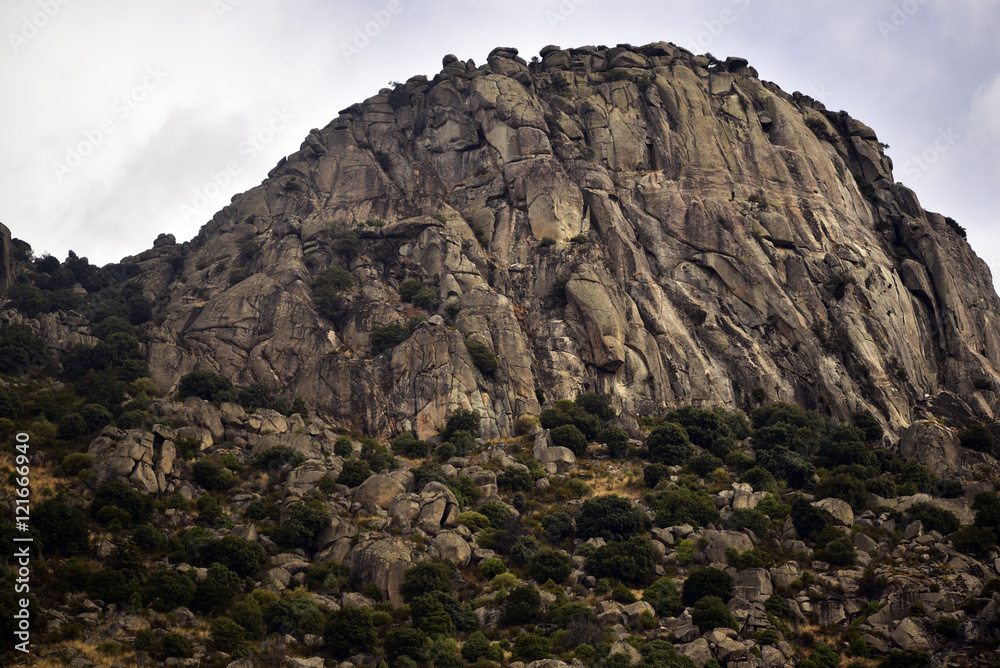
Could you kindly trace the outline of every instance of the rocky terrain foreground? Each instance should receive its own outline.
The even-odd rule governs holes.
[[[162,234],[148,252],[100,268],[79,257],[39,257],[0,225],[0,465],[9,484],[0,491],[0,631],[4,661],[43,666],[378,666],[382,668],[620,668],[996,666],[1000,624],[1000,423],[1000,297],[957,221],[921,209],[915,194],[896,182],[875,132],[850,116],[761,80],[745,60],[698,56],[659,42],[641,47],[547,48],[529,63],[510,48],[495,49],[482,67],[448,55],[439,74],[394,84],[315,131],[256,188],[238,196],[187,243]],[[19,454],[31,463],[31,654],[14,651],[14,543]],[[29,435],[30,453],[14,448],[17,433]]]

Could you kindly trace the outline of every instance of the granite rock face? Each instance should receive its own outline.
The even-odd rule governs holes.
[[[974,379],[1000,380],[1000,306],[987,268],[945,217],[922,210],[914,193],[893,179],[891,163],[872,129],[805,96],[783,92],[737,58],[726,64],[664,43],[631,48],[547,48],[544,60],[529,64],[509,49],[496,49],[482,67],[452,59],[432,80],[420,75],[348,108],[273,169],[261,185],[234,198],[192,241],[178,245],[167,240],[127,262],[139,263],[145,294],[157,303],[158,325],[150,327],[149,360],[155,381],[171,389],[187,371],[210,368],[242,384],[259,379],[305,400],[322,418],[383,437],[411,428],[424,438],[457,407],[477,409],[484,415],[484,437],[511,434],[518,415],[539,412],[536,387],[550,398],[572,397],[579,391],[613,392],[621,409],[651,414],[678,404],[750,406],[752,395],[826,408],[838,419],[867,408],[897,434],[915,420],[914,403],[943,390],[976,397],[970,411],[990,421],[997,406],[994,393],[973,391]],[[313,283],[318,272],[337,264],[355,280],[333,320],[317,312]],[[414,316],[430,318],[391,350],[379,353],[370,336],[375,326],[410,323]],[[419,307],[400,299],[400,283],[411,276],[432,290],[439,304]],[[463,343],[482,342],[496,355],[500,368],[484,376]]]

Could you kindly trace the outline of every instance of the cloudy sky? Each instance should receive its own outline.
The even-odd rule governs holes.
[[[0,160],[0,220],[36,250],[64,258],[70,249],[100,265],[146,249],[161,231],[186,241],[235,194],[258,184],[281,157],[295,151],[311,128],[324,126],[343,108],[374,94],[391,81],[438,72],[447,52],[482,63],[493,46],[516,46],[527,60],[546,44],[568,46],[669,41],[699,53],[746,56],[762,77],[789,91],[800,90],[871,125],[890,148],[896,179],[915,189],[924,207],[949,215],[969,229],[969,241],[1000,279],[1000,43],[1000,0],[628,0],[509,0],[505,2],[433,0],[285,0],[5,0],[0,8],[0,87],[6,100],[0,107],[3,154]]]

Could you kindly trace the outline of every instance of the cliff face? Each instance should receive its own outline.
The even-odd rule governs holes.
[[[8,228],[4,225],[0,223],[0,295],[4,294],[11,283],[13,279],[13,268],[11,251],[12,247],[12,237]]]
[[[867,407],[897,431],[911,422],[914,402],[945,389],[966,396],[979,416],[993,418],[996,395],[972,389],[979,377],[1000,383],[1000,304],[986,268],[951,221],[922,209],[913,193],[893,180],[890,162],[870,127],[763,81],[744,60],[713,61],[663,43],[643,47],[547,49],[529,65],[512,49],[495,49],[483,67],[448,56],[435,78],[417,77],[342,111],[325,129],[315,131],[257,187],[237,197],[188,244],[161,243],[137,258],[147,296],[157,301],[159,314],[149,348],[154,379],[167,389],[192,369],[212,369],[241,382],[264,380],[286,394],[300,394],[321,416],[381,435],[412,427],[423,437],[460,405],[482,411],[487,434],[508,433],[519,414],[539,412],[539,387],[550,401],[586,390],[612,392],[625,410],[649,413],[682,403],[751,407],[756,401],[790,399],[843,417]],[[336,323],[317,314],[311,284],[319,271],[336,264],[348,269],[356,282]],[[373,326],[407,322],[413,316],[435,315],[389,352],[376,354],[369,339]],[[399,300],[400,282],[414,276],[437,292],[441,304],[427,312]],[[500,369],[486,377],[474,366],[464,340],[483,342],[496,354]]]

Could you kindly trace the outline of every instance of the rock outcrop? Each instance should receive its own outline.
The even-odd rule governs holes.
[[[0,224],[0,295],[5,294],[14,277],[13,261],[11,256],[12,238],[10,231],[5,225]]]

